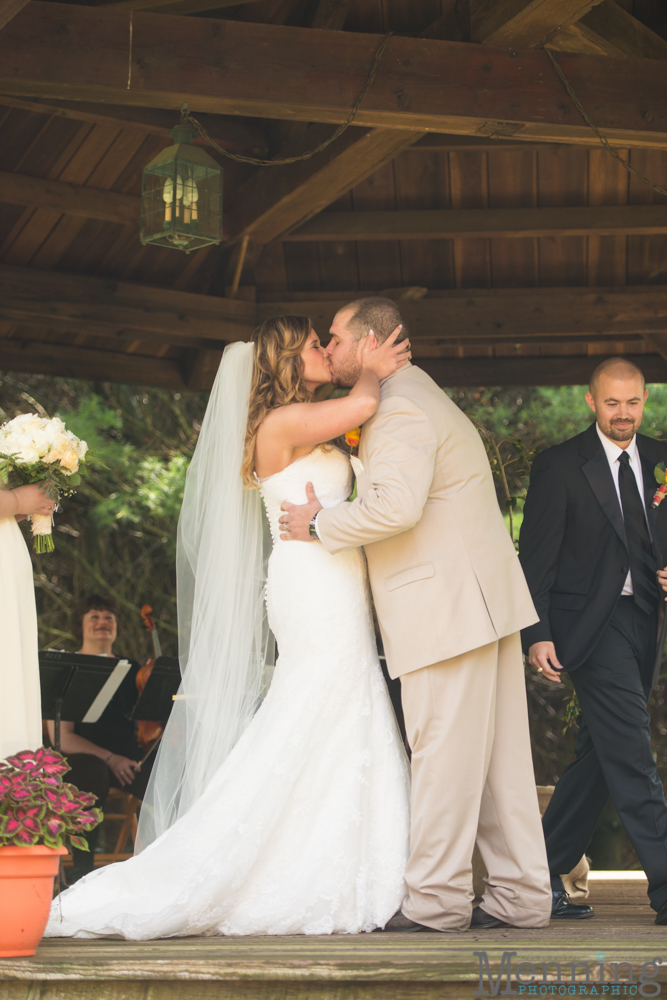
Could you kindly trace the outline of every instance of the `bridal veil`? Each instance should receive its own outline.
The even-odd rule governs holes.
[[[235,343],[226,347],[213,387],[195,452],[187,474],[177,540],[177,597],[181,683],[160,747],[141,811],[136,851],[141,851],[179,819],[202,794],[252,718],[261,701],[273,659],[273,641],[268,628],[264,599],[265,574],[271,542],[258,491],[243,488],[241,472],[255,344]]]

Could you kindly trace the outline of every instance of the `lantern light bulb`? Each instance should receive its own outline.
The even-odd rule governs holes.
[[[191,178],[184,181],[183,190],[184,222],[189,223],[193,220],[197,220],[197,202],[199,197],[199,193],[195,181]]]

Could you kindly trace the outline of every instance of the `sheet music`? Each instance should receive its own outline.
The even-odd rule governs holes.
[[[83,719],[82,723],[93,723],[97,722],[113,697],[125,677],[130,669],[131,665],[127,659],[120,659],[94,700]]]

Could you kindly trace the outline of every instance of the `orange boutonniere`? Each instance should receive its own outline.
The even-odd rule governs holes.
[[[660,463],[654,467],[654,474],[656,481],[659,485],[653,497],[651,504],[652,508],[657,508],[664,498],[667,491],[667,473],[665,463]]]
[[[345,435],[345,441],[350,451],[350,455],[356,457],[358,453],[360,438],[360,426],[349,431]]]

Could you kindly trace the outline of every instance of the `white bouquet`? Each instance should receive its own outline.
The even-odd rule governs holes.
[[[57,504],[62,495],[70,495],[81,482],[81,475],[85,470],[85,457],[89,446],[65,428],[64,424],[58,417],[50,418],[31,413],[20,415],[0,426],[0,480],[10,488],[31,483],[41,483],[45,495]],[[52,516],[33,514],[32,519],[32,529],[35,551],[40,552],[53,552],[52,525]]]

